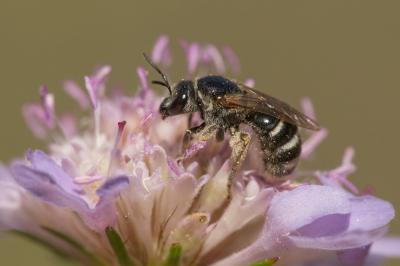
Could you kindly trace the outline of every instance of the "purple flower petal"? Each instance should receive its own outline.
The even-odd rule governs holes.
[[[33,168],[27,166],[20,163],[14,163],[11,168],[15,179],[18,184],[30,192],[44,201],[63,207],[68,207],[76,210],[80,210],[85,209],[87,205],[76,193],[72,194],[67,192],[64,188],[54,180],[54,177],[49,174]]]
[[[376,241],[373,243],[370,251],[371,253],[372,254],[376,256],[385,257],[400,258],[400,237],[386,237]]]
[[[117,212],[115,206],[113,202],[116,196],[121,192],[128,187],[129,183],[129,177],[122,175],[115,177],[110,178],[95,192],[100,196],[100,200],[97,205],[93,209],[89,209],[82,213],[81,214],[85,221],[88,226],[95,230],[102,233],[107,226],[113,226],[117,219]]]
[[[345,232],[333,235],[318,237],[300,236],[292,235],[289,237],[297,247],[335,250],[356,248],[362,246],[366,246],[382,236],[386,231],[386,226],[394,217],[394,210],[391,204],[371,196],[365,196],[363,197],[355,197],[348,200],[350,207],[350,215],[349,226]],[[330,226],[331,223],[327,222],[326,226]]]
[[[33,168],[49,176],[53,181],[51,181],[63,188],[67,193],[74,194],[81,192],[81,188],[73,182],[72,178],[57,164],[46,154],[43,151],[37,150],[35,151],[29,151],[27,155],[27,159],[31,162]]]
[[[98,196],[99,195],[101,199],[101,201],[109,198],[113,198],[114,196],[118,194],[129,185],[129,178],[124,175],[120,175],[122,176],[118,176],[109,178],[108,179],[96,192]]]
[[[308,248],[324,250],[336,250],[351,249],[360,247],[371,244],[374,241],[382,237],[387,231],[387,227],[382,227],[374,230],[364,231],[347,231],[341,234],[323,237],[313,237],[289,236],[289,238],[294,245],[300,248]]]
[[[67,174],[72,178],[73,177],[78,176],[78,169],[77,171],[75,163],[71,160],[67,158],[63,158],[61,161],[61,166],[62,168],[65,172]]]
[[[362,197],[355,197],[350,200],[351,208],[351,216],[349,228],[348,230],[359,231],[364,231],[377,229],[387,225],[394,217],[394,208],[390,203],[372,196],[364,196]]]
[[[87,96],[77,83],[73,81],[69,80],[68,80],[64,82],[64,90],[79,104],[81,108],[85,110],[90,106],[90,102]]]
[[[369,251],[370,247],[370,245],[363,247],[345,250],[340,251],[337,253],[340,263],[344,266],[363,266]]]
[[[310,224],[304,226],[291,233],[291,235],[296,235],[310,237],[312,238],[317,237],[321,237],[325,236],[334,235],[344,232],[349,226],[350,218],[350,214],[330,214],[317,219]]]
[[[346,194],[341,190],[326,186],[310,185],[303,185],[291,191],[287,191],[279,193],[272,199],[271,205],[267,215],[267,224],[270,229],[281,234],[293,232],[302,227],[309,224],[322,217],[333,214],[346,214],[350,213],[351,207]]]

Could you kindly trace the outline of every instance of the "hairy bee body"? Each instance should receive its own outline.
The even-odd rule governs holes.
[[[163,118],[181,114],[199,112],[204,122],[200,126],[190,127],[186,132],[184,139],[184,144],[189,141],[193,135],[202,140],[207,140],[215,136],[217,140],[222,140],[226,131],[230,134],[230,144],[232,148],[231,158],[233,162],[233,172],[235,172],[245,158],[250,141],[250,134],[240,131],[239,124],[246,124],[250,126],[260,141],[265,168],[272,176],[283,177],[291,174],[297,165],[301,150],[301,140],[298,130],[298,126],[312,130],[318,130],[319,126],[315,121],[281,101],[245,85],[217,75],[211,75],[199,78],[193,81],[189,80],[183,80],[171,87],[167,78],[157,66],[147,59],[150,64],[159,72],[162,77],[163,81],[154,81],[154,83],[167,87],[171,94],[161,102],[159,111]]]
[[[250,113],[246,119],[246,123],[250,125],[259,138],[263,154],[263,158],[266,170],[274,176],[279,177],[289,175],[296,168],[301,151],[301,139],[298,133],[298,127],[268,115],[260,113]]]
[[[243,123],[249,125],[257,136],[261,145],[263,159],[266,171],[272,175],[278,177],[289,175],[296,168],[301,149],[301,139],[296,125],[291,124],[269,115],[244,108],[228,108],[219,105],[217,99],[228,94],[240,93],[241,91],[237,84],[221,76],[206,76],[196,80],[195,85],[202,104],[206,107],[202,116],[204,120],[210,124],[216,124],[225,131],[231,127],[236,127]]]

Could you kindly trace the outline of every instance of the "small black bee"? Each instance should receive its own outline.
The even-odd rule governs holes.
[[[239,131],[239,125],[243,123],[249,125],[257,135],[260,141],[266,171],[275,177],[284,177],[292,173],[296,166],[301,152],[301,139],[298,131],[298,127],[314,130],[320,130],[317,122],[298,111],[282,101],[242,84],[217,75],[210,75],[192,80],[182,80],[171,88],[167,77],[148,57],[144,55],[149,64],[162,76],[162,81],[153,81],[154,84],[162,85],[169,90],[170,96],[164,99],[160,105],[159,111],[163,118],[181,114],[199,112],[204,122],[198,126],[187,129],[183,141],[185,147],[193,136],[201,140],[208,140],[215,136],[218,141],[223,140],[225,132],[230,132],[230,144],[232,152],[233,171],[237,170],[241,163],[245,159],[250,140],[250,134]]]

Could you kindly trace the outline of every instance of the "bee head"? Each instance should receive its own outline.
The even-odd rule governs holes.
[[[189,80],[183,80],[176,84],[171,93],[170,96],[165,98],[161,103],[159,109],[160,114],[161,114],[163,119],[169,116],[171,116],[186,113],[193,112],[195,107],[194,100],[194,89],[193,82]]]
[[[183,80],[176,84],[172,90],[167,77],[148,57],[147,55],[143,53],[145,59],[161,76],[162,80],[155,80],[151,83],[163,86],[167,88],[171,96],[165,98],[160,105],[159,111],[163,119],[170,116],[197,111],[197,106],[195,103],[195,94],[194,89],[193,82],[188,80]]]

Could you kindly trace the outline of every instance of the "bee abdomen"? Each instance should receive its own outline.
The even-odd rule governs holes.
[[[297,132],[287,142],[279,147],[275,150],[271,151],[267,149],[264,149],[264,153],[265,155],[264,159],[265,165],[267,171],[274,176],[278,177],[282,177],[291,174],[296,167],[298,162],[298,159],[301,153],[301,141],[300,137]]]
[[[247,120],[259,138],[262,150],[263,150],[265,167],[270,174],[276,177],[283,177],[289,175],[296,168],[301,151],[301,139],[297,131],[298,127],[267,115],[259,113],[254,113],[249,116]]]

